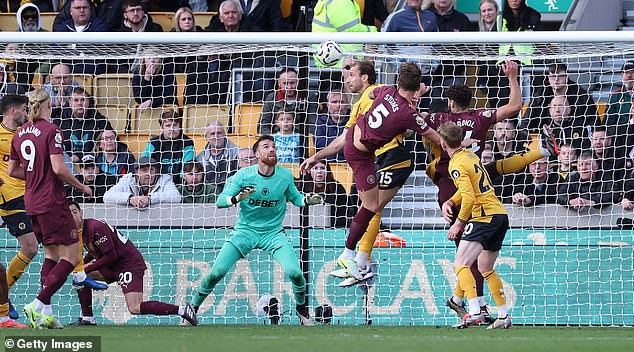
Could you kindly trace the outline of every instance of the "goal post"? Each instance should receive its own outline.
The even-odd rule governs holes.
[[[327,167],[326,186],[314,181],[322,176],[299,174],[299,163],[334,138],[358,97],[346,89],[341,68],[318,68],[313,59],[314,46],[325,40],[360,46],[344,56],[373,61],[378,83],[396,85],[399,63],[412,60],[424,70],[422,79],[433,91],[421,99],[420,112],[446,108],[445,90],[450,84],[463,83],[473,90],[472,108],[493,108],[509,97],[498,63],[506,59],[519,61],[523,108],[511,124],[490,129],[491,158],[537,149],[540,121],[588,121],[563,130],[561,143],[573,146],[575,155],[566,160],[546,159],[550,185],[547,204],[520,204],[512,198],[532,187],[538,171],[528,168],[494,181],[509,213],[510,226],[496,269],[503,280],[514,325],[634,325],[634,215],[623,199],[634,193],[634,127],[627,100],[611,99],[623,87],[623,70],[631,59],[634,70],[634,34],[623,32],[423,33],[135,33],[0,33],[0,95],[46,87],[58,95],[53,120],[62,124],[73,169],[80,175],[88,174],[81,162],[82,156],[103,154],[107,142],[99,138],[101,130],[81,130],[88,124],[76,122],[103,116],[135,159],[150,152],[147,141],[163,132],[166,111],[176,111],[181,118],[181,143],[188,137],[204,168],[203,180],[219,190],[241,163],[253,160],[247,151],[261,132],[276,134],[280,164],[292,170],[300,190],[324,193],[328,204],[303,211],[289,204],[284,226],[308,279],[310,309],[327,304],[333,308],[333,324],[352,325],[363,324],[367,313],[377,325],[452,325],[457,316],[444,305],[457,280],[452,266],[456,245],[446,239],[447,227],[436,202],[438,189],[426,173],[430,152],[419,138],[410,135],[404,143],[413,152],[416,168],[393,200],[383,209],[381,231],[372,254],[378,265],[378,275],[365,300],[360,289],[337,287],[339,281],[329,275],[344,244],[357,201],[351,171],[343,159],[329,160]],[[145,297],[177,304],[190,300],[203,276],[209,271],[224,241],[229,238],[237,217],[237,208],[219,209],[212,203],[153,204],[144,212],[125,205],[84,202],[85,216],[104,219],[127,235],[146,259]],[[201,307],[199,320],[204,324],[258,324],[268,319],[255,313],[258,299],[268,293],[278,298],[284,313],[281,324],[296,324],[292,287],[278,264],[264,252],[255,251],[236,264]],[[585,182],[597,184],[612,177],[612,183],[577,196],[601,200],[581,210],[559,204],[569,201],[560,191],[573,174],[582,152],[590,152],[603,169]],[[128,312],[120,289],[113,283],[105,293],[94,293],[95,316],[100,324],[176,324],[174,318],[133,316]],[[41,250],[9,293],[16,308],[32,301],[39,289],[39,272],[43,258]],[[81,315],[76,295],[68,283],[53,298],[54,314],[64,324]],[[166,170],[180,170],[192,157],[153,154]],[[19,243],[5,230],[0,230],[5,264],[19,251]],[[563,74],[567,93],[565,102],[556,100],[551,83]],[[92,98],[90,105],[80,106],[72,100],[74,86],[81,86]],[[96,170],[122,177],[109,163],[97,164]],[[173,180],[186,189],[184,172],[173,171]],[[208,149],[211,145],[232,150],[225,158]],[[601,141],[591,140],[597,125],[606,127]],[[530,54],[513,54],[515,45],[532,46]],[[220,144],[211,132],[223,125],[225,138]],[[548,72],[553,63],[565,64],[566,71]],[[295,128],[284,130],[286,112]],[[53,67],[62,64],[71,72],[54,71]],[[572,164],[573,171],[559,169],[561,163]],[[485,286],[486,302],[495,305]],[[279,78],[289,68],[297,74]],[[611,196],[593,198],[599,191]],[[160,68],[149,69],[155,59]]]

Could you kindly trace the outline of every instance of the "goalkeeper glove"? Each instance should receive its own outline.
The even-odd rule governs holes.
[[[304,205],[312,205],[323,204],[323,198],[321,195],[313,193],[309,193],[304,195]]]
[[[237,195],[230,197],[230,203],[235,205],[236,204],[244,200],[250,196],[250,195],[256,191],[255,187],[251,186],[245,186],[240,189]]]

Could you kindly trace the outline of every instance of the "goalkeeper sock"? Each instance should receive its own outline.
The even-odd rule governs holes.
[[[18,252],[13,258],[8,266],[6,274],[8,286],[9,291],[15,283],[23,274],[26,267],[31,262],[31,258],[29,258],[25,255],[20,252]]]
[[[179,310],[179,306],[174,305],[157,301],[148,301],[140,303],[140,314],[169,315],[174,315],[178,314]]]
[[[359,241],[363,236],[367,229],[370,221],[375,213],[362,206],[354,217],[351,224],[348,236],[346,242],[346,248],[354,251]]]
[[[506,305],[506,301],[504,293],[503,284],[497,273],[493,269],[492,271],[486,272],[482,275],[486,278],[488,284],[489,290],[495,301],[498,308],[498,314],[500,317],[504,317],[508,314]]]
[[[88,288],[86,288],[78,291],[78,296],[81,308],[82,314],[84,318],[93,316],[92,303],[92,290]]]
[[[372,218],[369,223],[366,231],[363,236],[359,242],[359,251],[367,254],[369,261],[373,248],[373,247],[379,232],[380,232],[381,214],[380,212],[377,212]],[[356,262],[359,263],[359,261]]]

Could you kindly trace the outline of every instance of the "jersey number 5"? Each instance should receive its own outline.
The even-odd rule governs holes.
[[[30,140],[25,140],[20,144],[20,149],[22,156],[28,163],[27,168],[26,166],[26,171],[32,171],[33,169],[34,164],[36,155],[36,151],[34,143]]]
[[[374,108],[370,116],[368,116],[368,126],[374,129],[378,128],[382,125],[383,121],[383,119],[387,117],[389,114],[389,112],[385,106],[381,103]]]

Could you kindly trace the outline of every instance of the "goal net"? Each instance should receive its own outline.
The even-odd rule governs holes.
[[[456,245],[446,238],[448,228],[438,206],[438,188],[425,171],[434,155],[420,136],[408,136],[403,143],[412,154],[415,167],[400,190],[382,212],[380,232],[372,254],[379,272],[371,284],[343,288],[329,273],[334,270],[358,202],[352,174],[342,155],[334,156],[308,176],[299,175],[300,162],[328,144],[341,132],[358,97],[345,82],[347,60],[334,67],[319,67],[313,56],[315,45],[324,39],[300,34],[255,36],[202,36],[190,44],[166,44],[186,37],[141,37],[148,41],[131,43],[129,38],[110,33],[107,44],[67,43],[68,37],[39,43],[4,43],[0,60],[0,94],[23,94],[40,87],[53,94],[53,120],[63,128],[70,167],[97,192],[97,199],[81,199],[85,216],[104,219],[125,234],[143,254],[148,266],[144,282],[145,298],[179,304],[189,301],[236,223],[237,208],[217,209],[213,201],[233,172],[255,161],[249,150],[260,133],[275,134],[279,163],[292,170],[301,191],[324,193],[327,204],[303,212],[289,204],[284,224],[307,276],[311,312],[320,305],[332,306],[332,324],[449,325],[456,322],[456,315],[444,305],[457,280],[452,268]],[[523,106],[517,117],[492,125],[482,155],[484,164],[539,148],[539,131],[545,123],[552,127],[562,154],[541,159],[519,172],[495,177],[492,182],[509,212],[510,224],[496,267],[502,279],[514,325],[634,325],[634,241],[632,204],[634,200],[634,111],[630,104],[634,90],[634,45],[619,36],[617,41],[591,41],[579,34],[577,42],[557,33],[529,36],[448,36],[427,33],[406,39],[388,35],[383,43],[364,42],[370,36],[347,37],[344,56],[372,61],[379,84],[396,85],[399,64],[409,61],[417,62],[431,91],[419,100],[419,112],[438,112],[447,110],[446,88],[461,83],[472,89],[472,109],[495,109],[509,103],[509,83],[498,64],[508,59],[520,62],[519,80]],[[278,265],[266,253],[256,250],[238,263],[216,287],[198,313],[203,324],[259,324],[270,321],[256,309],[259,298],[267,294],[279,299],[283,324],[297,324],[291,285]],[[134,172],[135,160],[147,155],[156,159],[182,192],[182,202],[154,203],[142,211],[103,196],[125,174]],[[113,282],[107,291],[94,293],[95,316],[101,324],[176,324],[175,318],[130,315],[119,287]],[[21,307],[36,297],[43,254],[41,250],[9,293],[14,306]],[[82,314],[70,281],[53,298],[54,314],[66,324]],[[5,228],[0,239],[5,267],[21,247]],[[485,285],[485,299],[491,307],[495,305]],[[3,34],[3,42],[19,40]]]

